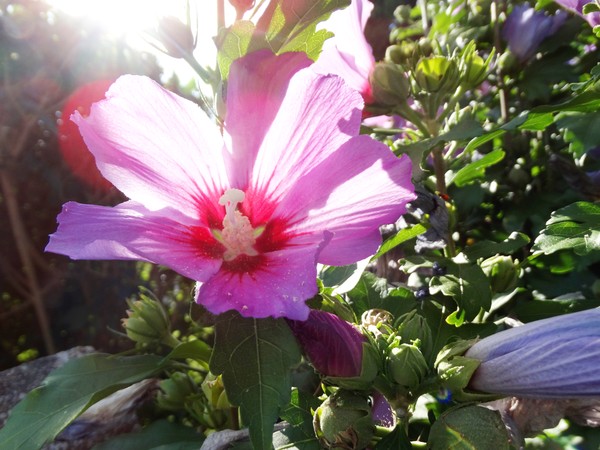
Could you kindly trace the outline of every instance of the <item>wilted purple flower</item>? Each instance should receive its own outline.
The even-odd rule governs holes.
[[[502,36],[508,44],[508,48],[517,58],[521,62],[525,62],[532,58],[540,44],[544,39],[557,31],[566,19],[566,14],[561,11],[552,17],[542,12],[536,12],[534,8],[525,3],[525,4],[515,6],[505,22],[502,32]]]
[[[595,12],[587,14],[583,14],[583,6],[594,1],[595,0],[555,0],[558,4],[567,9],[575,13],[585,19],[592,27],[600,25],[600,12]]]
[[[481,363],[471,379],[469,388],[484,392],[522,397],[547,398],[578,398],[594,396],[600,396],[600,309],[598,308],[538,321],[504,331],[483,339],[471,347],[466,353],[466,357],[480,360]]]
[[[354,326],[335,315],[324,311],[311,310],[307,321],[288,320],[288,324],[310,361],[317,371],[326,376],[333,377],[357,377],[361,375],[363,355],[363,343],[367,340]]]

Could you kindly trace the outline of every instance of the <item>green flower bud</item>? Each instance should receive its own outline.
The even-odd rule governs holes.
[[[195,40],[189,24],[185,24],[176,17],[170,16],[160,18],[156,33],[156,37],[162,44],[167,54],[175,58],[182,58],[193,53],[195,45]]]
[[[415,344],[401,344],[396,347],[391,348],[386,363],[386,369],[389,377],[396,383],[408,389],[413,389],[419,386],[429,369],[427,363],[420,350]]]
[[[398,318],[398,334],[402,339],[403,342],[409,342],[420,341],[420,349],[425,358],[429,358],[431,356],[433,341],[431,330],[425,318],[414,310]]]
[[[455,91],[460,82],[459,70],[455,61],[444,56],[431,56],[420,59],[416,66],[414,75],[416,82],[420,89],[428,93],[439,93],[445,95]]]
[[[186,374],[179,372],[175,372],[169,378],[162,381],[159,383],[160,390],[157,396],[157,403],[160,408],[170,411],[177,412],[184,408],[185,403],[188,396],[192,395],[196,392],[196,388],[194,384]]]
[[[128,300],[127,302],[130,309],[126,311],[129,317],[122,319],[122,324],[126,331],[128,337],[138,344],[163,344],[174,347],[180,343],[171,335],[170,322],[166,312],[162,305],[156,300],[142,294],[140,300],[134,301]]]
[[[389,46],[386,50],[385,61],[401,65],[406,65],[411,59],[414,53],[416,48],[416,44],[412,41],[404,41],[399,44]]]
[[[406,74],[400,66],[393,63],[381,62],[376,64],[370,76],[370,83],[372,87],[373,95],[375,102],[381,105],[392,106],[406,103],[406,100],[410,94],[410,85]]]
[[[368,396],[363,392],[358,392],[339,389],[324,401],[315,413],[313,423],[316,436],[325,448],[331,448],[354,449],[358,450],[366,448],[369,444],[374,434],[374,428],[371,407]]]
[[[494,53],[493,50],[486,60],[477,54],[475,44],[472,40],[465,48],[461,55],[460,63],[461,83],[465,89],[472,89],[478,86],[486,79]]]
[[[489,278],[492,291],[496,293],[506,292],[513,289],[516,285],[518,281],[520,273],[520,269],[510,256],[501,255],[497,255],[483,261],[481,267],[484,272]]]
[[[230,409],[232,406],[228,399],[222,379],[221,375],[216,376],[210,372],[201,384],[201,388],[205,395],[211,407],[217,409]]]

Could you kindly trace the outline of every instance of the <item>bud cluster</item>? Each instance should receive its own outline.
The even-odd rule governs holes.
[[[438,118],[442,115],[447,116],[466,91],[477,88],[486,78],[489,72],[493,57],[493,50],[486,59],[478,54],[473,41],[469,42],[460,52],[456,51],[450,55],[444,55],[437,42],[424,38],[418,41],[403,41],[387,48],[385,60],[376,65],[371,75],[370,80],[376,106],[390,110],[418,126]]]

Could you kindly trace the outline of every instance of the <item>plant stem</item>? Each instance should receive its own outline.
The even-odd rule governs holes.
[[[50,322],[45,307],[41,288],[38,281],[32,257],[29,251],[29,246],[24,224],[19,209],[16,193],[9,175],[5,170],[0,170],[0,182],[3,194],[3,198],[6,204],[9,219],[15,240],[16,245],[27,280],[29,289],[29,296],[34,307],[36,316],[44,342],[45,347],[48,354],[52,354],[56,352],[56,347],[51,333]]]

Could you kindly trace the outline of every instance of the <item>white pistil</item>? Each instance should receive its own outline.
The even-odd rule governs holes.
[[[229,189],[223,194],[219,200],[219,204],[225,206],[225,216],[222,223],[223,227],[222,232],[213,231],[213,235],[226,247],[223,257],[225,261],[231,261],[241,254],[245,254],[249,256],[255,256],[259,253],[253,248],[257,236],[248,218],[237,210],[237,205],[245,200],[245,193],[238,189]]]

